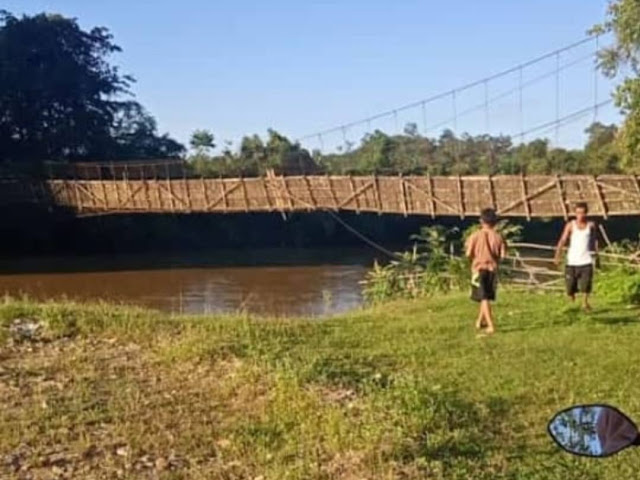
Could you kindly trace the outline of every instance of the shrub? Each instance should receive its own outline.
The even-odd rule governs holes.
[[[630,305],[640,305],[640,271],[622,266],[617,266],[600,272],[596,278],[596,286],[598,294],[610,301]]]

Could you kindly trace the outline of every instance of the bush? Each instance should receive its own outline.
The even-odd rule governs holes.
[[[612,302],[630,305],[640,305],[640,271],[622,266],[618,266],[601,272],[596,276],[596,283],[597,293]]]

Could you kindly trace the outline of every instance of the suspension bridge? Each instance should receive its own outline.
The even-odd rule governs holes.
[[[24,181],[8,179],[1,182],[0,204],[30,203],[68,208],[82,215],[129,213],[243,213],[251,212],[346,211],[386,214],[469,217],[478,215],[482,208],[493,207],[504,217],[568,217],[575,202],[587,201],[594,216],[640,215],[640,179],[634,175],[545,175],[445,176],[416,175],[327,176],[323,175],[282,176],[270,171],[264,177],[223,179],[179,177],[163,162],[164,175],[158,175],[158,164],[109,164],[110,175],[103,177],[104,164],[88,165],[84,172],[94,169],[98,174]],[[399,133],[401,120],[411,120],[425,136],[448,127],[453,133],[478,131],[486,134],[496,131],[519,142],[551,135],[554,146],[560,146],[563,133],[578,139],[588,123],[614,117],[609,91],[602,93],[596,61],[601,39],[593,36],[490,76],[387,111],[302,136],[297,139],[302,146],[324,153],[348,150],[352,138],[363,137],[391,121],[393,131]],[[562,95],[562,77],[574,68],[582,68],[581,78],[589,77],[579,85],[568,85],[569,93]],[[540,108],[540,98],[553,98],[552,112]]]

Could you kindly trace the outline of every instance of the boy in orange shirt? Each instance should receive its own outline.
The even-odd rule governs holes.
[[[480,329],[486,326],[486,334],[492,334],[496,331],[490,302],[496,299],[498,263],[506,254],[506,244],[503,238],[495,229],[498,219],[495,210],[489,208],[483,210],[480,217],[481,229],[473,233],[466,242],[466,256],[472,260],[472,288],[471,299],[481,304],[476,324],[476,328]]]

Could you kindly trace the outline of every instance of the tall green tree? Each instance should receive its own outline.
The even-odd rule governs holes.
[[[605,33],[613,33],[614,43],[611,47],[603,49],[599,54],[599,67],[606,76],[612,78],[624,75],[615,93],[615,103],[626,117],[618,137],[624,167],[627,171],[640,172],[640,0],[615,0],[610,3],[605,22],[592,28],[591,33],[597,35]]]
[[[166,136],[157,136],[155,120],[131,97],[130,88],[134,80],[109,63],[110,56],[120,51],[108,29],[99,27],[84,32],[75,20],[52,14],[17,17],[3,10],[0,14],[0,160],[16,162],[48,160],[111,159],[138,157],[175,156],[183,152],[183,146]]]

